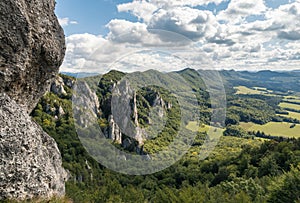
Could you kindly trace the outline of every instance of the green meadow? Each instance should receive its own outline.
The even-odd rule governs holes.
[[[288,101],[300,102],[300,98],[296,96],[285,96],[284,99]]]
[[[294,104],[283,102],[279,104],[280,107],[285,109],[286,108],[291,109],[300,110],[300,105]]]
[[[251,89],[247,87],[243,86],[238,86],[233,88],[238,91],[235,93],[237,94],[262,94],[262,91],[255,89]]]
[[[241,122],[240,125],[241,127],[247,131],[253,131],[257,132],[258,131],[263,132],[267,135],[277,136],[288,137],[293,138],[291,137],[299,138],[300,136],[300,124],[298,124],[294,127],[290,127],[294,124],[283,122],[270,122],[264,125],[262,125],[251,123],[245,123]]]
[[[260,94],[264,95],[271,96],[277,96],[273,94],[270,94],[273,92],[269,90],[266,89],[268,88],[256,87],[250,88],[243,86],[238,86],[233,88],[237,91],[236,92],[235,94],[240,95],[238,94],[243,95],[262,95]]]
[[[277,114],[281,116],[288,117],[289,118],[290,117],[291,118],[300,120],[300,113],[299,113],[288,111],[289,114],[287,115]]]
[[[213,131],[214,132],[219,133],[219,132],[223,133],[224,131],[224,129],[211,126],[202,124],[199,126],[198,122],[194,121],[190,121],[186,127],[187,129],[192,131],[195,132],[208,132],[211,128]]]

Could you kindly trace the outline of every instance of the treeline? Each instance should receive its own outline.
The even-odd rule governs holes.
[[[284,110],[293,112],[300,113],[300,110],[289,108],[283,108]]]
[[[276,114],[276,109],[277,100],[273,101],[274,103],[267,101],[255,98],[254,98],[234,96],[230,98],[229,97],[228,104],[227,115],[226,122],[225,120],[226,125],[236,125],[240,123],[238,122],[251,122],[262,125],[271,121],[278,117]]]

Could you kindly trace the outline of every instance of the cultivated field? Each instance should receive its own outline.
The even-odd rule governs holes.
[[[300,102],[300,98],[296,96],[285,96],[284,99],[287,100],[291,101]]]
[[[241,94],[256,95],[254,94],[258,95],[262,95],[261,94],[269,96],[277,96],[273,94],[272,93],[271,95],[272,91],[265,89],[267,88],[257,87],[250,88],[243,86],[238,86],[233,88],[238,91],[234,94]]]
[[[300,105],[294,104],[283,102],[278,105],[282,108],[286,108],[291,109],[300,110]]]
[[[300,113],[299,113],[288,111],[289,114],[288,115],[278,114],[278,115],[286,117],[290,118],[288,117],[300,120]]]
[[[237,86],[239,87],[235,87],[233,88],[237,90],[236,94],[262,94],[262,92],[258,90],[247,88],[249,87],[241,86]]]
[[[264,125],[260,125],[252,123],[245,123],[241,122],[240,125],[243,128],[247,131],[253,131],[257,132],[258,131],[263,132],[267,135],[277,136],[288,137],[293,138],[291,137],[300,138],[300,124],[298,124],[294,127],[292,128],[290,127],[294,124],[283,122],[270,122]]]
[[[200,127],[196,121],[191,121],[191,123],[190,121],[186,127],[188,129],[194,132],[198,131],[199,132],[207,132],[211,129],[213,131],[217,133],[221,132],[222,134],[224,131],[224,129],[211,126],[202,124]]]

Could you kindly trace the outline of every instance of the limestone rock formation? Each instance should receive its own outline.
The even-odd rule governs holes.
[[[134,122],[137,127],[139,127],[138,116],[137,101],[137,97],[136,99],[137,95],[136,97],[136,92],[134,92],[133,99],[133,114]]]
[[[65,171],[62,167],[62,162],[60,153],[54,140],[48,135],[32,120],[28,114],[32,111],[41,97],[49,87],[52,80],[57,74],[65,53],[65,47],[64,34],[54,13],[55,0],[1,0],[0,5],[0,200],[5,199],[24,199],[36,197],[41,198],[64,194],[64,185],[67,175]]]
[[[56,75],[64,57],[65,49],[64,33],[54,13],[55,4],[55,0],[1,0],[0,5],[0,23],[1,21],[0,31],[0,92],[4,92],[26,109],[31,112],[36,105],[40,98],[49,87],[51,81]]]
[[[164,101],[160,95],[159,94],[158,92],[156,95],[156,98],[154,99],[152,107],[158,107],[158,116],[161,118],[163,118],[164,114],[164,110],[166,107],[166,105]]]
[[[68,77],[63,77],[63,79],[64,85],[65,85],[70,88],[72,89],[75,83],[75,79]]]
[[[113,140],[116,143],[121,144],[122,142],[122,133],[119,127],[115,122],[113,116],[114,115],[110,115],[108,119],[109,123],[108,136],[108,138]]]
[[[0,166],[0,200],[5,198],[14,199],[21,199],[37,197],[50,197],[54,195],[63,195],[65,188],[64,184],[67,174],[63,168],[60,153],[54,140],[42,130],[40,126],[33,121],[31,119],[25,110],[21,107],[13,100],[9,98],[6,94],[1,93],[0,96]]]
[[[114,120],[119,126],[122,132],[123,133],[139,142],[139,145],[142,146],[144,141],[145,136],[144,133],[146,132],[139,127],[138,118],[138,114],[136,100],[136,95],[135,91],[131,88],[129,81],[125,80],[122,80],[116,84],[114,89],[112,92],[112,98],[111,103],[112,109],[112,113],[114,116]],[[132,116],[133,117],[133,121],[135,122],[132,122]]]
[[[59,106],[57,114],[59,115],[57,116],[61,116],[65,115],[65,113],[64,109],[60,106]]]
[[[73,111],[76,125],[77,125],[83,128],[87,128],[91,125],[95,124],[97,119],[97,114],[98,116],[100,106],[98,98],[95,92],[92,91],[86,82],[82,81],[77,81],[76,85],[74,86],[75,94],[74,94],[72,99],[73,105]]]
[[[50,91],[58,95],[65,95],[67,94],[64,88],[64,80],[60,77],[58,75],[52,83],[50,89]]]

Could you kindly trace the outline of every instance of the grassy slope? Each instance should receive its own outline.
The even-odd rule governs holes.
[[[243,86],[236,86],[238,87],[233,88],[237,90],[236,94],[262,94],[262,92],[258,90],[251,89],[247,87]]]
[[[245,145],[251,146],[253,148],[258,147],[266,140],[262,139],[248,139],[229,136],[222,136],[219,141],[215,148],[212,150],[208,158],[206,159],[211,160],[220,160],[224,159],[224,154],[227,158],[232,157],[238,156],[243,149]],[[186,158],[196,158],[202,153],[204,149],[200,146],[195,146],[197,147],[191,147],[186,156]]]

